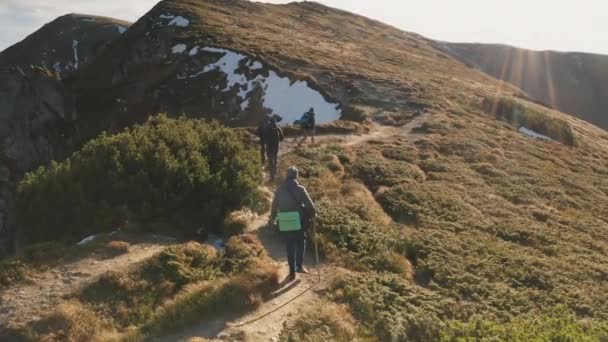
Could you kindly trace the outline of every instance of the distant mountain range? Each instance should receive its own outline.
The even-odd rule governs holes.
[[[595,54],[568,52],[542,51],[534,51],[503,45],[488,44],[438,43],[438,47],[447,54],[464,63],[482,70],[492,76],[515,85],[532,97],[545,103],[556,109],[583,119],[605,129],[608,129],[608,56]]]

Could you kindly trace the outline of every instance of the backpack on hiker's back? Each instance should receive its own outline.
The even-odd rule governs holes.
[[[266,129],[265,130],[265,134],[264,141],[269,145],[278,145],[280,141],[283,141],[284,137],[283,133],[281,129],[277,124],[275,120],[271,120],[267,125]]]

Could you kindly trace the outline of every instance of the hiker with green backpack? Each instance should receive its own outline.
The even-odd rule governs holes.
[[[277,219],[279,230],[285,239],[290,273],[289,277],[292,281],[296,279],[296,272],[307,274],[308,270],[303,265],[306,241],[306,231],[314,219],[316,212],[315,207],[307,191],[298,181],[298,169],[292,166],[287,171],[287,176],[284,182],[277,188],[272,205],[271,215],[269,221],[269,226],[274,226]]]

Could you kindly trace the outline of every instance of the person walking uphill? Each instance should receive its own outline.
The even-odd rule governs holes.
[[[299,124],[303,130],[304,134],[304,138],[300,142],[301,145],[310,135],[313,147],[315,143],[315,130],[316,124],[315,113],[314,108],[310,108],[307,112],[303,114],[301,118],[294,123]]]
[[[280,146],[280,142],[284,140],[284,135],[282,129],[279,127],[274,118],[271,118],[266,127],[263,133],[264,133],[263,140],[265,144],[266,156],[268,160],[270,168],[270,179],[274,180],[277,172],[278,162],[278,155]]]
[[[265,165],[266,161],[266,144],[264,138],[266,134],[267,133],[265,133],[267,129],[271,119],[271,115],[267,114],[264,118],[260,125],[258,126],[257,131],[257,135],[260,139],[261,159],[262,166],[263,165]]]
[[[287,176],[284,182],[277,188],[272,205],[271,215],[269,221],[269,226],[274,226],[277,218],[280,232],[285,238],[289,268],[290,272],[289,276],[291,280],[295,280],[296,276],[296,272],[301,273],[309,273],[303,265],[306,241],[306,230],[310,220],[314,218],[316,211],[315,207],[307,191],[298,181],[298,169],[292,166],[287,171]]]

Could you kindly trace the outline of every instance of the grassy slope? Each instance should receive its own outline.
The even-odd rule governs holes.
[[[520,91],[458,63],[433,50],[424,40],[374,21],[309,2],[279,6],[236,1],[165,1],[151,12],[155,15],[166,13],[186,15],[192,22],[183,35],[200,37],[200,41],[249,52],[299,76],[314,78],[327,94],[349,105],[356,106],[369,114],[384,113],[404,117],[421,108],[432,113],[432,121],[419,130],[424,133],[411,142],[401,136],[389,137],[353,150],[334,149],[295,154],[284,160],[304,168],[305,178],[321,208],[320,228],[324,253],[353,271],[338,284],[330,299],[347,304],[356,319],[364,323],[380,338],[435,338],[440,333],[460,335],[469,334],[459,324],[481,318],[493,322],[514,322],[515,329],[520,326],[514,319],[523,314],[552,313],[556,304],[564,304],[577,325],[608,320],[608,300],[605,289],[608,279],[607,234],[608,154],[606,133],[584,122],[526,103],[550,117],[556,116],[572,125],[578,143],[575,147],[529,139],[480,109],[483,98],[516,94]],[[488,328],[482,333],[488,336],[500,336]],[[590,329],[582,334],[597,334]]]
[[[608,311],[605,287],[608,268],[606,207],[608,190],[605,180],[607,168],[606,133],[584,122],[524,101],[525,105],[550,117],[566,121],[574,130],[577,141],[575,148],[558,143],[536,141],[514,131],[514,127],[499,121],[481,109],[485,97],[517,95],[519,91],[441,55],[416,37],[373,21],[311,3],[276,6],[234,2],[230,11],[224,11],[217,1],[198,3],[183,1],[164,3],[171,12],[186,11],[200,13],[201,20],[195,20],[191,30],[204,31],[216,43],[258,55],[281,67],[315,78],[327,93],[373,114],[390,112],[404,115],[416,108],[423,108],[432,113],[432,122],[420,130],[427,133],[411,142],[388,138],[355,151],[350,158],[362,164],[345,164],[345,176],[328,176],[321,156],[299,156],[288,161],[304,167],[311,176],[307,180],[322,204],[322,229],[326,229],[326,253],[337,255],[354,270],[368,272],[381,270],[401,273],[395,280],[385,273],[372,277],[358,273],[341,285],[339,300],[349,302],[357,317],[372,325],[382,321],[395,329],[397,336],[435,336],[450,320],[466,321],[482,318],[497,322],[509,321],[527,312],[550,312],[556,304],[564,304],[579,320],[608,320]],[[344,199],[343,184],[352,179],[365,183],[397,224],[380,224],[360,207]],[[413,281],[408,279],[407,263],[395,261],[395,255],[378,255],[388,249],[407,258],[416,269]],[[385,319],[395,315],[407,323],[400,328]],[[384,299],[365,294],[386,291]],[[392,313],[388,316],[367,314],[374,311]],[[248,11],[248,16],[238,16],[239,11]]]

